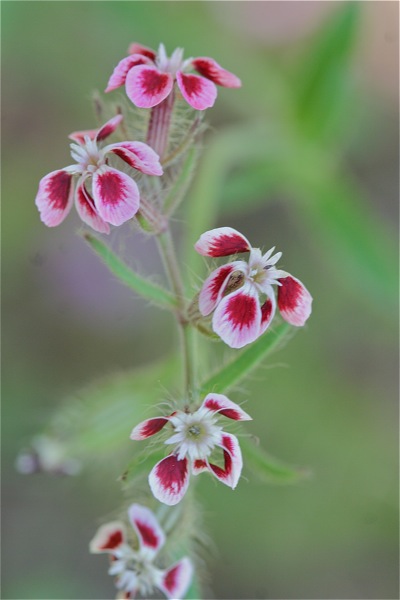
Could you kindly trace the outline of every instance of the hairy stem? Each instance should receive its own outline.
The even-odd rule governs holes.
[[[157,238],[159,249],[170,284],[175,294],[177,302],[176,316],[178,324],[183,359],[184,381],[184,390],[186,398],[186,402],[193,400],[193,395],[195,388],[195,378],[194,369],[195,365],[194,354],[193,331],[187,319],[186,301],[184,295],[184,288],[177,259],[172,236],[169,227],[164,232],[159,234]]]
[[[147,142],[158,154],[162,162],[162,160],[168,147],[170,125],[171,121],[174,102],[174,91],[172,91],[161,103],[151,109],[151,113],[150,118],[147,136]]]

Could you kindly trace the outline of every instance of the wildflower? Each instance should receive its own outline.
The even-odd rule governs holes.
[[[54,475],[75,475],[79,473],[81,469],[81,464],[77,459],[68,457],[67,450],[59,440],[45,435],[41,435],[35,437],[32,441],[32,445],[30,449],[21,451],[17,457],[15,466],[18,471],[23,474],[31,474],[41,472],[48,473]]]
[[[203,233],[194,247],[202,256],[222,257],[246,252],[250,253],[248,262],[237,260],[221,266],[212,272],[203,284],[199,297],[199,309],[204,317],[214,312],[212,322],[213,329],[227,345],[233,348],[239,348],[254,341],[268,328],[275,314],[276,302],[273,286],[277,285],[277,302],[280,313],[286,321],[295,326],[303,326],[311,313],[312,296],[300,281],[288,273],[274,267],[283,254],[279,252],[274,254],[275,247],[263,254],[260,249],[251,247],[250,243],[241,233],[229,227],[222,227]]]
[[[122,115],[117,115],[106,123],[98,130],[81,131],[70,134],[69,138],[73,140],[71,147],[71,155],[77,164],[52,172],[41,179],[35,202],[40,212],[42,221],[49,227],[57,226],[63,221],[69,212],[75,199],[76,208],[81,219],[95,230],[102,233],[109,233],[109,223],[117,226],[132,218],[139,209],[140,201],[139,189],[134,180],[125,173],[108,165],[107,153],[114,153],[130,166],[146,174],[159,176],[163,173],[157,154],[147,145],[141,142],[127,141],[111,144],[100,149],[98,144],[115,131],[122,119]],[[79,175],[74,193],[73,177]],[[91,192],[86,186],[91,180]]]
[[[226,87],[235,88],[242,86],[240,79],[220,66],[216,61],[211,58],[205,57],[191,58],[183,60],[183,49],[177,48],[168,58],[164,45],[161,43],[157,52],[134,42],[129,48],[129,56],[121,60],[112,74],[105,91],[109,92],[125,84],[128,98],[137,106],[141,108],[151,108],[162,102],[172,91],[176,82],[184,98],[194,109],[203,110],[213,106],[217,95],[217,89],[215,84]],[[191,70],[197,71],[200,75],[187,72]]]
[[[168,445],[174,445],[173,452],[156,464],[149,476],[150,487],[155,497],[160,501],[169,505],[175,505],[180,501],[186,492],[189,484],[190,470],[195,476],[204,471],[209,471],[223,483],[234,489],[238,482],[242,468],[242,457],[238,441],[235,436],[225,432],[217,424],[217,418],[219,414],[237,421],[251,420],[250,416],[225,396],[220,394],[208,394],[199,409],[192,413],[179,410],[166,417],[158,417],[147,420],[136,426],[133,430],[130,437],[134,440],[143,440],[159,432],[168,423],[172,426],[174,433],[164,443]],[[211,462],[211,455],[215,447],[222,449],[223,453],[224,467],[220,466]]]
[[[146,507],[133,503],[128,510],[129,520],[133,527],[138,541],[138,548],[134,550],[128,542],[128,538],[124,524],[118,521],[111,522],[101,526],[90,544],[90,552],[95,553],[106,553],[110,554],[111,564],[108,574],[116,576],[116,586],[120,591],[119,598],[133,598],[138,594],[145,598],[153,594],[156,588],[162,591],[168,598],[183,599],[192,580],[193,569],[191,561],[185,557],[166,570],[158,569],[154,564],[157,555],[165,542],[165,535],[152,511]]]

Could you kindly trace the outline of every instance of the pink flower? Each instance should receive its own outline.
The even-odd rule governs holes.
[[[165,425],[170,424],[173,429],[173,435],[166,440],[165,444],[174,446],[173,452],[156,464],[149,476],[150,487],[156,499],[168,505],[175,505],[182,499],[189,485],[190,470],[194,476],[204,471],[209,471],[220,481],[233,489],[236,487],[242,470],[242,457],[237,438],[233,435],[225,432],[217,424],[217,418],[219,414],[237,421],[251,420],[250,416],[225,396],[220,394],[208,394],[199,409],[192,413],[181,411],[177,411],[166,417],[158,417],[147,420],[136,426],[133,430],[130,437],[134,440],[143,440],[159,432]],[[222,450],[224,461],[224,467],[211,463],[211,455],[215,447]]]
[[[222,257],[246,252],[250,253],[248,262],[237,260],[221,266],[212,272],[203,284],[199,298],[199,309],[204,317],[214,311],[212,323],[214,330],[226,344],[233,348],[239,348],[254,341],[268,328],[275,314],[276,302],[273,286],[277,286],[277,304],[283,318],[292,325],[303,326],[311,313],[312,296],[301,282],[288,273],[275,267],[282,254],[281,252],[273,254],[275,247],[264,254],[257,248],[252,248],[249,242],[241,233],[229,227],[222,227],[203,233],[194,247],[202,256]]]
[[[111,522],[101,526],[90,544],[90,552],[95,553],[106,553],[110,554],[111,564],[108,574],[116,576],[116,586],[120,591],[119,598],[135,598],[136,594],[140,594],[143,598],[148,597],[154,593],[155,589],[160,589],[168,598],[183,599],[192,580],[193,568],[191,561],[185,557],[166,570],[159,569],[153,564],[158,553],[165,543],[165,535],[152,511],[146,507],[136,504],[132,504],[128,511],[129,520],[133,527],[138,541],[138,548],[134,550],[128,542],[127,534],[123,523],[118,521]]]
[[[109,92],[125,84],[128,98],[137,106],[141,108],[152,108],[161,102],[172,92],[175,80],[184,98],[194,109],[203,110],[213,106],[217,95],[217,89],[215,84],[226,87],[235,88],[242,86],[239,78],[223,68],[211,58],[205,57],[192,58],[183,60],[183,49],[177,48],[169,58],[166,54],[165,46],[161,43],[157,53],[150,49],[133,42],[129,48],[129,56],[121,60],[112,74],[105,91]],[[200,75],[189,73],[190,69],[197,71]]]
[[[98,144],[115,131],[122,119],[122,115],[116,115],[98,130],[81,131],[70,134],[69,138],[73,140],[71,147],[71,155],[76,164],[52,172],[41,179],[35,202],[40,212],[41,220],[49,227],[57,226],[64,220],[71,208],[74,200],[76,208],[81,219],[99,233],[110,233],[109,223],[117,226],[132,218],[139,209],[140,201],[139,189],[133,179],[123,172],[108,165],[107,153],[113,153],[130,166],[146,174],[159,176],[163,174],[158,155],[146,143],[125,141],[108,145],[100,149]],[[75,189],[73,180],[74,176],[79,176]],[[92,190],[87,189],[90,181]]]

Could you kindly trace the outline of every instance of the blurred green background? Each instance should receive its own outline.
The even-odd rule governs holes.
[[[189,248],[203,229],[219,225],[235,226],[257,246],[284,251],[282,267],[301,279],[314,295],[314,311],[308,325],[230,398],[242,403],[255,419],[245,430],[259,437],[270,454],[313,471],[313,478],[296,486],[265,486],[246,470],[235,494],[204,476],[197,488],[205,507],[206,525],[218,549],[209,559],[211,598],[398,598],[398,543],[397,270],[396,237],[398,181],[398,4],[389,2],[2,2],[3,87],[3,599],[114,598],[113,580],[106,574],[106,561],[89,555],[86,548],[100,520],[122,501],[117,478],[127,461],[109,458],[104,447],[107,474],[86,472],[77,478],[26,477],[14,472],[15,457],[68,395],[79,398],[79,388],[107,373],[142,366],[167,354],[174,340],[172,317],[148,305],[116,282],[75,232],[82,229],[75,213],[56,230],[42,226],[33,202],[41,176],[70,163],[66,134],[95,126],[90,100],[92,89],[103,89],[112,70],[133,40],[154,48],[162,40],[170,53],[177,45],[185,48],[186,56],[211,56],[243,79],[242,90],[220,89],[216,107],[206,115],[211,124],[195,185],[175,223],[178,234],[182,233],[181,220],[189,216],[195,224],[181,243],[181,259],[194,274],[205,265]],[[153,241],[131,233],[128,225],[112,232],[111,243],[131,265],[164,278]],[[162,396],[167,383],[155,381],[153,393]],[[219,345],[219,356],[228,356],[228,350]]]

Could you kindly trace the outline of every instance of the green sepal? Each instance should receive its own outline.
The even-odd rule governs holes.
[[[264,483],[277,484],[293,484],[311,477],[311,472],[307,469],[290,466],[283,462],[273,457],[266,452],[257,444],[255,440],[248,437],[240,437],[240,447],[243,455],[244,465],[248,468]]]
[[[160,286],[139,275],[129,267],[103,242],[96,237],[88,233],[84,233],[84,237],[94,251],[102,260],[113,274],[123,283],[135,291],[136,293],[162,308],[173,310],[177,305],[175,297],[166,290]]]

